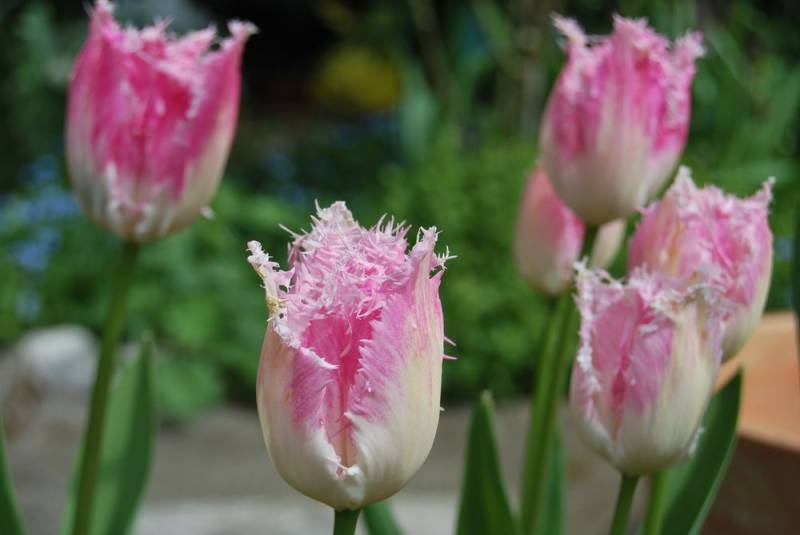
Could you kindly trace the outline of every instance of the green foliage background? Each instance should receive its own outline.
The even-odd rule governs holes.
[[[449,263],[442,290],[447,335],[458,344],[451,351],[459,360],[445,363],[445,395],[449,400],[472,397],[485,386],[502,398],[530,389],[532,364],[546,303],[517,276],[510,247],[520,190],[536,156],[536,125],[548,89],[564,60],[545,12],[519,13],[518,2],[433,2],[439,40],[421,40],[408,4],[386,1],[353,7],[347,2],[302,3],[336,35],[305,78],[312,100],[288,111],[248,88],[248,76],[258,70],[259,57],[245,57],[245,82],[239,131],[223,184],[212,206],[216,215],[171,238],[145,248],[131,299],[126,331],[130,340],[152,327],[159,347],[156,369],[160,403],[168,415],[179,418],[226,397],[251,401],[266,312],[258,279],[246,263],[245,241],[256,238],[283,262],[288,236],[279,226],[303,229],[314,206],[344,198],[363,224],[372,224],[384,212],[421,226],[436,225],[442,232],[439,242],[458,257]],[[0,9],[0,91],[2,160],[0,164],[0,344],[11,344],[24,330],[71,321],[100,330],[109,283],[108,272],[119,250],[115,239],[83,218],[70,196],[63,161],[62,136],[65,93],[71,63],[85,34],[86,22],[83,12],[65,12],[46,2],[5,2]],[[673,37],[693,26],[705,32],[707,56],[698,64],[690,139],[683,161],[693,168],[696,181],[715,183],[739,195],[751,194],[768,175],[777,177],[771,223],[775,238],[775,264],[769,308],[789,307],[789,263],[793,246],[790,238],[800,193],[798,130],[800,115],[800,35],[795,28],[799,9],[788,0],[760,7],[754,2],[579,2],[553,2],[549,8],[578,18],[591,32],[607,33],[612,12],[648,17],[657,29]],[[125,1],[119,14],[138,20]]]

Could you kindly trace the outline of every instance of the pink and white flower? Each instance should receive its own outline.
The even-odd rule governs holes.
[[[639,270],[634,271],[626,283],[614,281],[606,273],[588,270],[580,265],[577,277],[577,302],[581,315],[580,344],[571,382],[570,407],[578,431],[590,446],[623,473],[631,475],[649,474],[676,464],[690,453],[706,408],[712,395],[720,364],[720,316],[724,308],[717,300],[718,296],[711,287],[697,286],[686,288],[673,279]]]
[[[651,270],[686,279],[701,271],[708,279],[710,283],[720,288],[731,305],[725,319],[723,341],[724,359],[735,355],[751,335],[763,312],[771,279],[772,257],[772,236],[768,221],[768,210],[772,195],[772,180],[767,181],[759,192],[749,198],[740,199],[712,186],[698,189],[693,182],[688,168],[682,166],[675,181],[662,199],[644,210],[641,221],[631,239],[629,253],[629,267],[645,266]]]
[[[539,166],[531,173],[522,197],[515,237],[515,254],[519,271],[533,287],[549,295],[559,295],[568,289],[571,283],[573,266],[581,251],[585,230],[583,222],[564,204],[553,189],[543,168]],[[625,223],[620,220],[603,225],[599,230],[591,255],[591,264],[595,267],[607,267],[614,259],[624,238]]]
[[[383,221],[369,229],[361,228],[341,201],[318,211],[310,232],[295,236],[289,255],[290,270],[282,272],[256,242],[249,242],[250,262],[264,281],[269,317],[258,375],[257,400],[264,437],[274,465],[286,481],[301,493],[338,509],[354,509],[396,493],[421,466],[430,451],[438,423],[444,336],[442,312],[438,291],[446,256],[435,256],[436,229],[421,230],[416,244],[407,255],[406,227]]]
[[[144,242],[165,236],[190,224],[213,197],[224,169],[236,126],[240,89],[240,61],[246,39],[256,31],[252,24],[237,22],[229,23],[230,37],[221,41],[215,50],[216,35],[212,28],[197,31],[178,39],[167,32],[167,23],[161,22],[140,30],[120,27],[113,17],[111,4],[106,0],[98,0],[92,11],[88,38],[77,59],[70,84],[66,129],[66,154],[73,188],[78,201],[91,218],[128,241]]]
[[[678,40],[670,52],[667,39],[654,32],[643,19],[635,20],[614,16],[614,33],[606,37],[587,37],[574,20],[555,17],[555,25],[568,39],[568,59],[549,98],[540,135],[541,158],[555,188],[563,200],[586,223],[595,225],[630,216],[656,194],[677,162],[686,142],[690,113],[690,90],[695,71],[694,60],[703,53],[700,33],[690,33]]]

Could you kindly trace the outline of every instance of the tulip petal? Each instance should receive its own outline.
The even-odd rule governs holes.
[[[230,25],[231,37],[223,40],[216,51],[211,48],[216,39],[215,31],[209,28],[177,38],[167,33],[167,23],[160,22],[141,30],[120,27],[113,17],[112,4],[99,0],[92,11],[89,34],[75,65],[70,85],[66,132],[67,156],[71,178],[78,200],[90,216],[124,238],[142,242],[163,236],[189,224],[208,203],[216,190],[232,141],[238,110],[240,79],[240,60],[245,41],[256,30],[253,25],[235,22]]]
[[[515,235],[515,255],[519,271],[533,287],[549,295],[559,295],[568,288],[572,280],[572,266],[578,259],[584,237],[584,224],[569,207],[564,204],[554,190],[543,167],[538,166],[530,175],[522,197]],[[604,268],[612,262],[622,242],[625,228],[624,221],[614,221],[600,227],[592,253],[592,266]]]
[[[645,474],[671,466],[688,455],[713,389],[720,362],[721,323],[725,309],[713,287],[697,285],[684,289],[681,281],[636,270],[625,284],[614,281],[605,273],[587,270],[582,264],[578,269],[578,306],[581,313],[580,345],[571,385],[570,403],[580,435],[597,451],[625,474]]]
[[[658,191],[683,150],[688,129],[690,105],[690,85],[695,73],[694,60],[703,53],[699,34],[690,34],[679,40],[670,52],[668,40],[651,30],[645,21],[615,16],[613,34],[607,37],[589,39],[574,21],[555,16],[555,25],[567,38],[568,60],[549,98],[540,135],[542,161],[558,193],[583,221],[596,225],[629,216]]]
[[[386,498],[398,490],[426,459],[432,445],[439,418],[442,362],[444,354],[443,323],[438,291],[441,271],[431,278],[429,274],[434,264],[435,231],[429,230],[411,253],[417,263],[414,273],[403,290],[391,296],[382,311],[381,318],[373,322],[373,335],[362,346],[362,354],[347,416],[353,425],[353,439],[358,451],[358,466],[366,475],[368,485],[365,491],[365,501],[372,502]]]
[[[324,421],[324,399],[330,383],[335,380],[335,368],[309,351],[291,347],[270,327],[265,337],[258,377],[257,402],[266,445],[278,471],[287,482],[303,494],[339,509],[349,507],[363,496],[364,479],[359,467],[345,467],[329,439]]]
[[[772,180],[768,180],[759,192],[747,199],[740,199],[712,186],[697,188],[693,182],[688,168],[681,167],[674,183],[662,199],[643,210],[642,218],[630,242],[628,263],[630,270],[640,266],[689,281],[700,275],[719,288],[731,305],[727,316],[723,342],[725,358],[735,354],[749,337],[762,313],[767,298],[772,266],[772,236],[768,222],[768,207],[771,200]]]
[[[291,270],[282,272],[256,242],[249,242],[249,261],[263,280],[270,316],[259,369],[258,404],[265,439],[273,461],[283,477],[302,493],[337,508],[356,508],[387,497],[400,489],[428,456],[438,421],[444,337],[438,288],[441,272],[430,277],[431,270],[442,265],[447,258],[434,255],[436,229],[422,230],[415,248],[406,256],[405,226],[383,221],[369,230],[360,227],[342,202],[319,209],[309,233],[295,234],[289,257]]]

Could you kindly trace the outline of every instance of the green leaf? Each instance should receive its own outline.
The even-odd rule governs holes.
[[[401,61],[401,68],[403,83],[403,98],[398,107],[401,145],[407,157],[412,161],[420,161],[429,146],[433,132],[437,112],[435,99],[425,80],[424,74],[414,62],[408,61]]]
[[[736,432],[741,390],[741,372],[713,398],[704,419],[703,431],[694,454],[689,461],[670,472],[667,510],[662,526],[662,535],[695,535],[700,533],[731,460],[736,444]]]
[[[4,423],[0,415],[0,532],[7,535],[23,535],[25,532],[23,521],[17,504],[12,481],[6,460],[5,449]]]
[[[106,424],[103,437],[99,478],[97,482],[92,513],[91,535],[118,534],[122,535],[129,533],[147,482],[155,435],[155,403],[152,356],[153,342],[151,336],[145,336],[139,356],[118,373],[117,381],[112,390],[106,415]],[[64,526],[66,531],[71,524],[75,503],[72,495],[68,504]]]
[[[506,535],[518,533],[518,528],[510,507],[499,464],[494,426],[493,405],[490,393],[484,390],[474,412],[468,436],[465,471],[456,534],[461,535]]]
[[[159,358],[155,365],[155,388],[158,412],[162,418],[171,418],[176,419],[185,418],[221,400],[224,395],[225,386],[220,372],[216,363],[210,359],[197,356],[187,358],[160,353]]]
[[[381,501],[368,505],[363,509],[363,513],[367,526],[370,535],[401,535],[402,531],[398,524],[390,507],[388,501]]]
[[[553,433],[553,441],[552,454],[549,465],[547,468],[549,481],[546,492],[544,508],[542,514],[540,528],[538,532],[550,535],[557,535],[564,532],[564,506],[563,502],[564,494],[564,462],[559,427],[555,426]]]

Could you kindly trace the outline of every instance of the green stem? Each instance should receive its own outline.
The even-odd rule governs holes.
[[[638,476],[631,476],[622,474],[619,490],[610,531],[610,535],[624,535],[627,527],[628,519],[636,487],[638,480]]]
[[[585,229],[584,241],[583,241],[581,253],[579,259],[580,260],[587,258],[590,260],[598,233],[598,226],[593,226],[587,225]]]
[[[333,535],[354,535],[359,515],[361,509],[356,509],[354,510],[336,510],[334,522]]]
[[[379,533],[385,535],[401,535],[402,531],[395,517],[389,502],[387,498],[387,500],[375,502],[364,507],[363,510],[364,517],[369,533]]]
[[[568,293],[563,296],[555,315],[560,318],[552,321],[554,325],[548,327],[550,335],[560,335],[552,343],[548,338],[543,357],[542,366],[537,377],[532,419],[527,440],[521,504],[521,521],[524,534],[538,533],[547,484],[546,469],[548,462],[552,457],[554,431],[557,420],[560,398],[572,360],[566,353],[572,336],[577,330],[579,317]],[[597,234],[597,227],[587,226],[580,259],[591,253]]]
[[[4,424],[2,416],[0,414],[0,524],[3,528],[3,533],[18,535],[22,535],[26,532],[16,498],[15,491],[5,453],[5,445]]]
[[[548,393],[553,383],[552,379],[558,347],[559,336],[562,332],[566,313],[569,307],[569,295],[565,294],[558,299],[550,310],[536,371],[529,426],[526,442],[525,463],[523,475],[521,509],[520,515],[524,533],[530,533],[540,508],[539,497],[543,489],[544,469],[541,462],[544,446],[540,439],[542,432],[542,425],[545,419],[544,410],[547,403]]]
[[[114,285],[108,311],[105,322],[101,347],[89,408],[88,425],[85,433],[78,477],[77,499],[72,531],[73,535],[85,535],[90,532],[91,516],[96,482],[98,477],[100,452],[109,392],[115,365],[114,353],[118,343],[128,293],[139,248],[137,244],[126,242],[123,246],[120,264],[114,275]]]
[[[553,369],[555,365],[555,356],[558,350],[560,336],[564,328],[564,321],[568,312],[570,296],[565,293],[556,300],[550,310],[550,314],[546,324],[546,331],[543,337],[542,350],[535,374],[534,390],[532,398],[533,404],[531,411],[531,432],[528,437],[530,445],[534,447],[538,446],[538,428],[541,424],[542,412],[552,381]]]
[[[657,535],[660,533],[663,516],[666,504],[666,497],[668,485],[668,471],[661,471],[652,475],[650,479],[651,484],[648,507],[644,527],[644,535]]]

